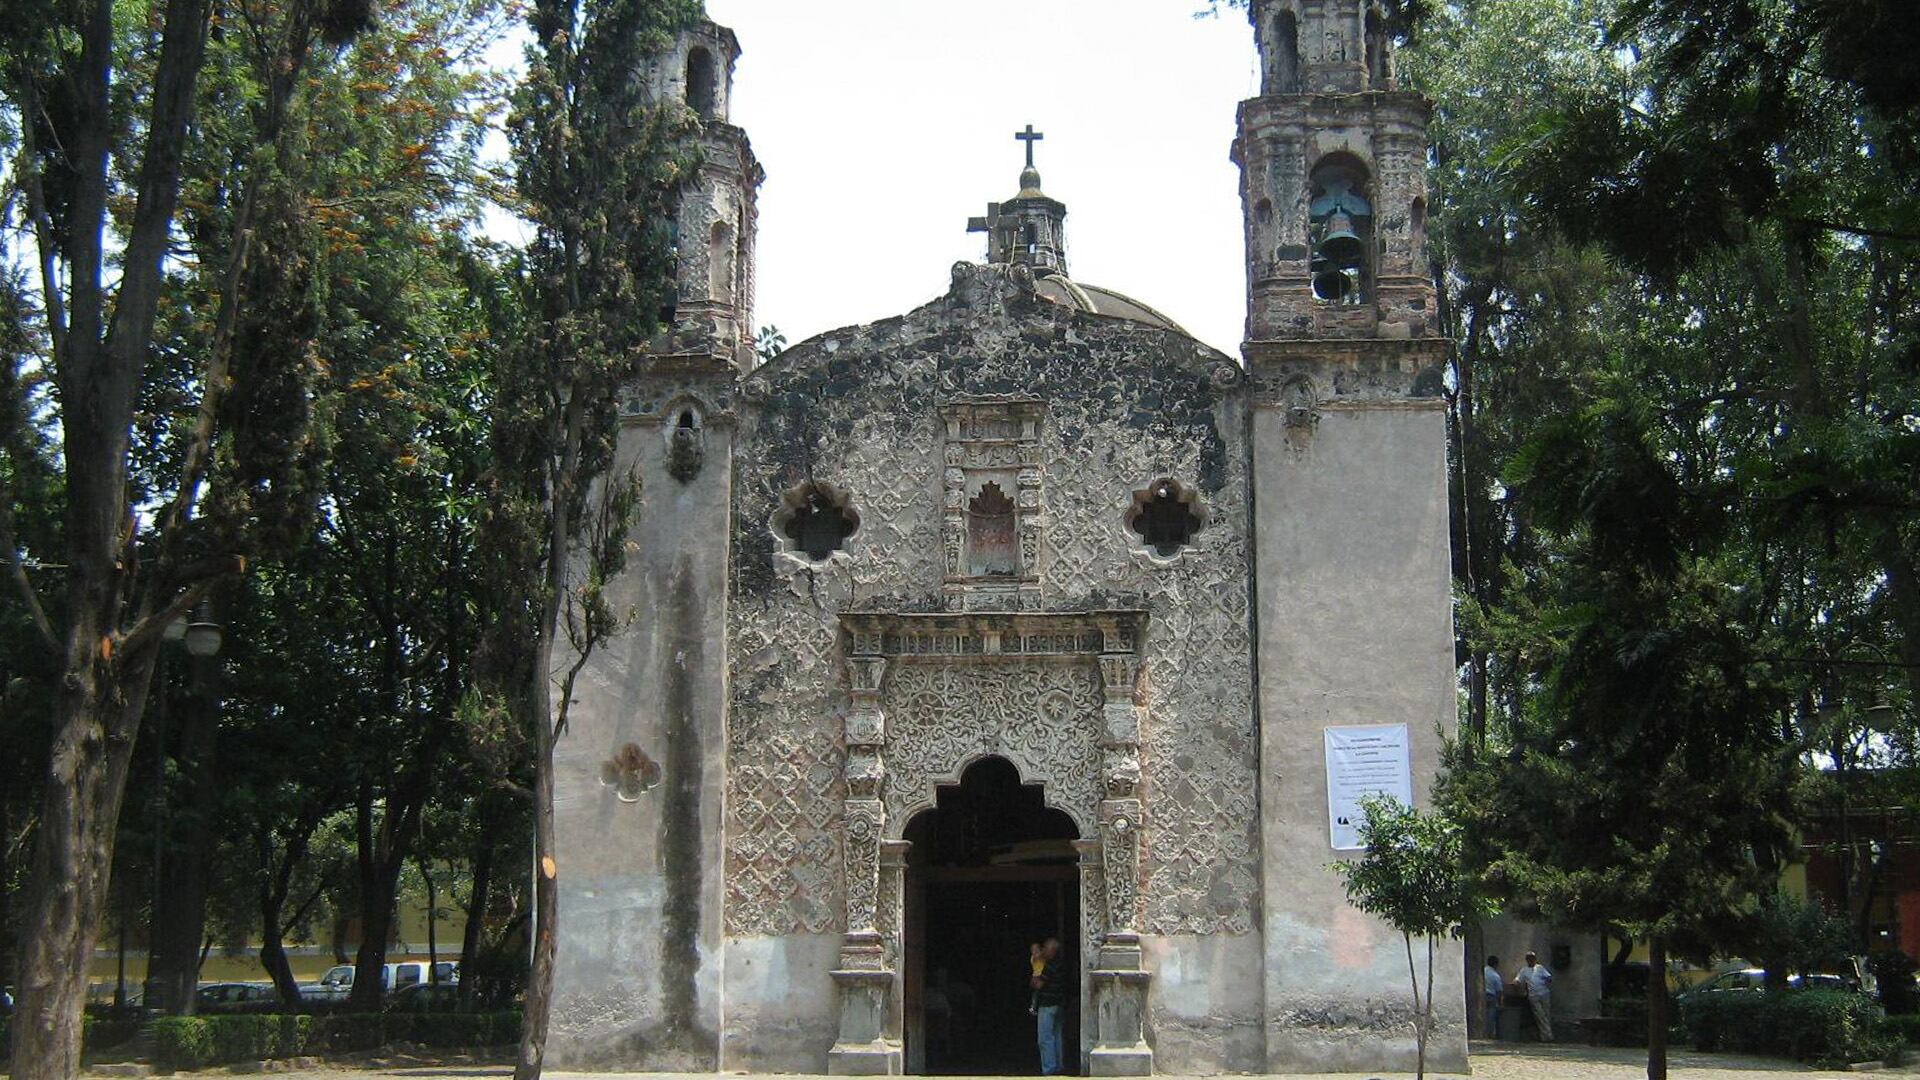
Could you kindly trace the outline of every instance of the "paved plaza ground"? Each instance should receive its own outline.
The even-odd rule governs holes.
[[[1473,1044],[1472,1080],[1639,1080],[1645,1076],[1644,1050],[1565,1045],[1477,1043]],[[1863,1074],[1830,1069],[1816,1069],[1776,1059],[1677,1050],[1670,1055],[1670,1080],[1849,1080],[1863,1076],[1920,1076],[1920,1065]],[[274,1080],[498,1080],[511,1076],[511,1065],[503,1060],[428,1065],[377,1058],[356,1067],[333,1064],[314,1069],[272,1073]],[[1286,1080],[1398,1080],[1410,1073],[1318,1074],[1290,1077]],[[711,1074],[684,1077],[667,1074],[636,1074],[619,1080],[710,1080]],[[575,1074],[548,1072],[548,1080],[614,1080],[613,1074]],[[1431,1073],[1432,1080],[1458,1080],[1462,1073]],[[232,1071],[216,1070],[201,1076],[233,1076]]]

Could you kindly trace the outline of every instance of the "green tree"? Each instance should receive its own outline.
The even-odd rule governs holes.
[[[693,0],[536,0],[529,8],[529,73],[516,91],[509,126],[521,209],[537,230],[525,257],[523,315],[508,328],[513,347],[501,354],[491,421],[493,467],[487,527],[488,572],[503,595],[486,656],[493,701],[531,746],[536,867],[532,963],[517,1079],[532,1080],[541,1072],[547,1028],[559,896],[555,881],[552,760],[555,740],[564,732],[572,684],[596,643],[624,620],[605,602],[603,586],[622,564],[625,521],[637,496],[631,479],[609,473],[617,430],[616,394],[623,375],[642,358],[658,327],[652,316],[673,301],[671,222],[675,191],[687,173],[685,137],[696,122],[690,110],[655,108],[636,72],[702,11]],[[556,643],[569,650],[556,681]]]
[[[1439,813],[1424,813],[1388,797],[1373,795],[1362,798],[1363,819],[1358,834],[1366,852],[1359,859],[1332,863],[1332,869],[1343,879],[1350,904],[1382,919],[1404,936],[1413,1003],[1417,1077],[1424,1078],[1427,1045],[1433,1028],[1433,968],[1439,938],[1461,938],[1470,923],[1491,914],[1493,909],[1481,898],[1465,862],[1462,830]],[[1414,938],[1423,938],[1425,953],[1425,995],[1415,959]]]
[[[137,410],[154,363],[195,103],[215,10],[210,0],[116,6],[103,0],[64,4],[43,1],[13,6],[0,37],[0,80],[10,112],[22,118],[15,168],[39,277],[45,363],[57,393],[63,514],[52,552],[64,569],[63,589],[45,592],[14,574],[15,591],[44,648],[60,657],[31,873],[20,904],[19,1013],[13,1036],[14,1077],[69,1077],[77,1069],[85,975],[109,887],[116,825],[162,631],[278,533],[304,502],[289,464],[305,450],[300,430],[287,425],[286,395],[298,393],[303,323],[284,314],[298,309],[300,260],[275,257],[296,249],[301,215],[279,180],[282,122],[310,50],[351,38],[369,12],[353,0],[294,0],[284,6],[242,7],[224,25],[260,39],[266,90],[249,113],[254,149],[232,180],[243,193],[230,227],[212,336],[192,379],[195,418],[177,432],[178,464],[161,487],[140,482]],[[19,567],[27,555],[10,547],[8,560]]]
[[[1790,976],[1814,974],[1845,962],[1853,940],[1846,921],[1835,917],[1816,899],[1808,899],[1777,891],[1762,899],[1752,919],[1744,953],[1764,967],[1769,988],[1784,989]]]
[[[1555,542],[1557,566],[1545,605],[1520,649],[1542,684],[1522,715],[1506,718],[1498,753],[1454,754],[1443,802],[1469,830],[1470,856],[1499,895],[1560,925],[1600,931],[1612,925],[1649,941],[1652,970],[1663,971],[1670,946],[1694,955],[1730,938],[1760,897],[1769,894],[1792,841],[1790,822],[1797,749],[1782,730],[1783,690],[1765,657],[1770,631],[1715,522],[1725,507],[1709,476],[1683,478],[1675,472],[1678,455],[1656,438],[1645,405],[1621,382],[1600,403],[1548,426],[1513,462],[1509,474]],[[1649,1078],[1664,1079],[1667,1000],[1664,978],[1649,979]]]

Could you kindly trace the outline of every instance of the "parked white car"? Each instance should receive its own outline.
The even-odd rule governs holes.
[[[425,961],[401,961],[384,964],[382,971],[382,986],[387,990],[428,982],[457,985],[459,981],[459,964],[455,961],[441,961],[431,964]],[[344,964],[331,966],[317,983],[302,985],[302,998],[315,1002],[345,1001],[350,997],[357,971],[355,965]]]

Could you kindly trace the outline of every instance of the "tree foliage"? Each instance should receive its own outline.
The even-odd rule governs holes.
[[[1387,796],[1363,797],[1359,838],[1366,852],[1358,859],[1333,863],[1333,870],[1342,878],[1350,904],[1383,920],[1402,934],[1406,948],[1414,1011],[1417,1075],[1424,1078],[1426,1048],[1433,1026],[1433,969],[1438,938],[1460,938],[1472,922],[1492,914],[1465,859],[1463,831],[1442,814],[1417,810]],[[1416,936],[1424,941],[1426,964],[1424,997],[1416,965],[1413,941]]]
[[[536,879],[532,970],[517,1078],[530,1080],[542,1070],[559,905],[553,831],[553,748],[565,728],[573,682],[597,644],[626,621],[606,600],[604,586],[624,563],[626,523],[638,497],[636,479],[612,471],[619,386],[660,328],[653,316],[674,299],[671,221],[678,186],[689,174],[687,137],[697,128],[692,111],[652,101],[643,78],[647,56],[702,14],[695,0],[536,0],[528,9],[528,74],[515,91],[509,124],[521,210],[536,227],[525,255],[510,348],[500,354],[489,421],[492,458],[484,548],[489,576],[499,584],[500,607],[482,661],[494,706],[480,713],[503,718],[531,748]]]

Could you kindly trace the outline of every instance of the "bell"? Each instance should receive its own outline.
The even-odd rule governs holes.
[[[1327,301],[1345,301],[1355,292],[1355,283],[1351,274],[1341,269],[1327,268],[1318,270],[1312,275],[1311,286],[1316,298]]]
[[[1326,229],[1318,249],[1320,255],[1336,266],[1351,267],[1359,265],[1364,251],[1364,243],[1352,230],[1352,218],[1342,209],[1336,209],[1327,217]]]

